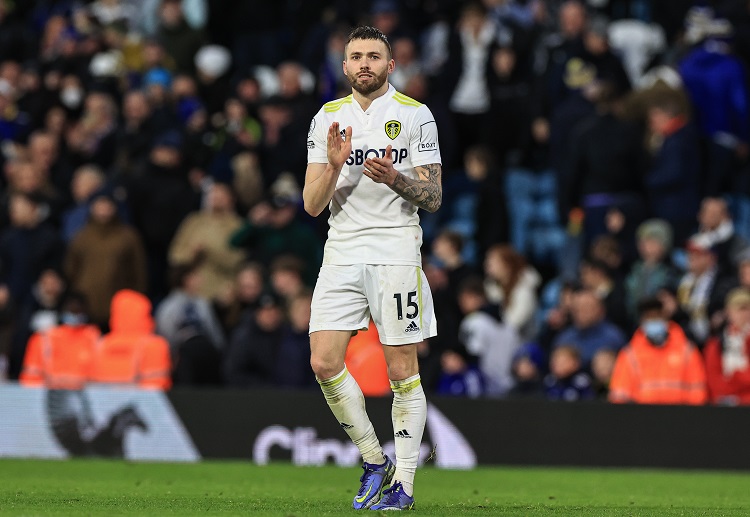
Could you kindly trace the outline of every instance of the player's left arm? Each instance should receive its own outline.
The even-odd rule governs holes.
[[[414,167],[418,177],[414,180],[399,172],[393,167],[392,146],[388,145],[384,158],[379,157],[367,159],[364,164],[364,174],[375,182],[385,184],[404,199],[429,212],[435,212],[440,206],[442,201],[441,164],[435,163],[422,165]]]

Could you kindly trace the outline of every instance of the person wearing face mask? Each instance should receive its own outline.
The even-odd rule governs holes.
[[[62,306],[58,325],[42,332],[36,333],[29,340],[24,358],[23,369],[19,379],[23,386],[73,390],[82,389],[87,382],[94,349],[101,333],[97,327],[88,323],[86,296],[72,291],[66,297]]]
[[[712,403],[724,405],[750,405],[750,290],[744,287],[738,287],[728,293],[725,303],[725,311],[727,322],[721,334],[710,338],[704,349],[709,396]]]
[[[689,341],[680,326],[666,319],[661,302],[654,298],[648,298],[639,303],[640,324],[629,344],[619,352],[610,383],[609,401],[615,403],[666,404],[687,404],[696,405],[705,404],[707,400],[706,373],[700,353]]]

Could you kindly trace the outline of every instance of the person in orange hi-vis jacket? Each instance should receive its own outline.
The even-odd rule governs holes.
[[[358,383],[365,396],[381,397],[391,393],[390,381],[388,377],[387,366],[377,329],[372,319],[366,332],[359,332],[350,339],[345,358],[345,363],[350,373]]]
[[[675,323],[665,319],[660,301],[656,299],[646,299],[639,304],[640,326],[627,346],[620,351],[616,361],[610,385],[609,401],[616,403],[671,404],[705,404],[708,399],[705,368],[699,351],[690,343],[682,329]]]
[[[168,341],[154,333],[155,324],[151,312],[152,306],[147,297],[135,291],[126,289],[117,292],[112,299],[111,306],[110,325],[111,331],[100,339],[95,348],[90,377],[90,382],[131,386],[149,389],[165,390],[171,388],[171,362]]]
[[[22,386],[43,387],[54,389],[80,390],[85,386],[88,378],[94,348],[101,333],[96,326],[87,324],[86,298],[81,293],[69,293],[62,304],[60,324],[42,332],[35,333],[29,340],[24,357],[23,368],[19,379]]]

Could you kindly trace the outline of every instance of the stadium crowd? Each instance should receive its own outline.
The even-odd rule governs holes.
[[[345,38],[353,25],[369,23],[388,35],[397,67],[390,80],[399,91],[429,106],[438,123],[443,164],[444,206],[434,214],[422,213],[424,269],[433,291],[440,335],[420,345],[422,380],[431,393],[465,396],[545,397],[557,400],[608,399],[614,402],[750,404],[750,111],[747,69],[750,57],[750,5],[746,1],[554,0],[321,0],[274,2],[231,0],[0,0],[0,374],[27,384],[76,388],[93,381],[164,389],[181,384],[307,388],[317,386],[309,365],[309,306],[327,228],[325,217],[311,218],[300,209],[309,123],[322,104],[351,92],[341,71]],[[390,392],[375,329],[354,336],[346,362],[368,395]]]

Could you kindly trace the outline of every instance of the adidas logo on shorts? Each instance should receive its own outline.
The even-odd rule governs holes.
[[[408,433],[409,432],[405,429],[399,431],[394,434],[395,437],[404,438],[412,438],[412,436]]]
[[[410,333],[413,332],[418,332],[420,329],[414,321],[411,321],[409,325],[405,328],[404,332]]]

